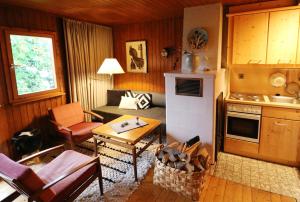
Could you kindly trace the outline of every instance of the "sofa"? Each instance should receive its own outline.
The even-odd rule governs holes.
[[[165,95],[161,93],[152,92],[138,91],[131,91],[138,94],[143,93],[150,93],[152,96],[152,100],[151,107],[148,109],[139,109],[135,110],[131,109],[121,109],[119,108],[119,104],[121,99],[122,98],[120,97],[125,95],[126,90],[108,90],[107,93],[107,105],[98,107],[91,110],[94,112],[104,117],[104,123],[106,123],[115,119],[123,115],[129,115],[138,116],[156,119],[161,121],[161,124],[163,137],[165,137],[166,131],[166,118],[165,99]]]

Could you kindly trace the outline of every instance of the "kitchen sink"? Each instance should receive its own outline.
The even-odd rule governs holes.
[[[300,104],[300,100],[293,97],[285,96],[269,96],[270,101],[273,102],[283,103],[292,104]]]

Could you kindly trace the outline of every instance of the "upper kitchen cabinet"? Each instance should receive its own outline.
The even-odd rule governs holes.
[[[266,60],[267,41],[268,29],[268,23],[269,13],[258,13],[256,14],[251,14],[234,16],[233,21],[233,41],[232,48],[233,46],[232,63],[235,64],[265,64]]]
[[[270,12],[269,27],[268,37],[267,60],[267,64],[296,64],[297,46],[298,42],[299,20],[299,10],[297,9],[295,10],[286,10],[282,11]]]

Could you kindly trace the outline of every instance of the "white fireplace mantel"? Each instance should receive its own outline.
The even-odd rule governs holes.
[[[170,138],[181,142],[185,142],[197,135],[199,135],[202,142],[206,144],[211,155],[214,156],[215,144],[215,123],[216,97],[226,89],[219,85],[225,78],[225,70],[222,69],[217,71],[202,72],[196,73],[176,71],[165,73],[166,99],[166,129],[167,134]],[[203,97],[190,96],[176,95],[176,78],[203,78]]]

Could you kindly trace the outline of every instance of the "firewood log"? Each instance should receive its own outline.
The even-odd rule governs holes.
[[[162,161],[162,163],[167,164],[167,163],[169,160],[169,154],[167,153],[166,152],[163,156]]]
[[[177,147],[176,149],[181,152],[182,152],[182,150],[184,146],[183,142],[182,144],[181,142]]]
[[[191,156],[189,155],[185,155],[187,156],[183,159],[185,161],[183,162],[189,163],[191,159]]]
[[[173,162],[177,161],[179,159],[175,156],[179,156],[175,154],[176,155],[172,154],[170,155],[169,153],[169,160]]]
[[[187,156],[186,153],[180,153],[178,156],[181,161],[184,160],[185,160],[186,156]]]
[[[175,168],[180,170],[187,164],[185,162],[179,161],[178,162],[174,162]]]
[[[198,142],[194,144],[190,147],[188,148],[184,151],[184,152],[192,158],[192,157],[196,156],[198,151],[201,144],[202,143]]]
[[[172,143],[168,145],[167,144],[167,148],[170,148],[177,149],[177,147],[181,144],[178,142],[174,142]]]
[[[182,148],[181,152],[184,152],[185,151],[187,146],[186,147],[186,143],[185,142]]]
[[[164,148],[164,152],[169,154],[169,160],[175,162],[173,161],[177,161],[177,159],[176,155],[179,156],[177,155],[181,153],[175,149],[171,148],[166,148],[165,150]]]
[[[199,150],[198,151],[197,156],[201,156],[200,155],[206,158],[208,155],[209,157],[209,155],[206,148],[202,147],[204,148],[202,148]]]
[[[165,153],[161,150],[157,156],[158,159],[161,160],[162,160],[164,154]]]
[[[201,155],[197,157],[199,158],[198,159],[203,167],[206,169],[208,168],[210,163],[209,160],[209,156],[205,157]]]
[[[200,161],[199,162],[198,158],[194,158],[193,161],[194,166],[200,171],[206,170],[205,169],[202,165]]]

